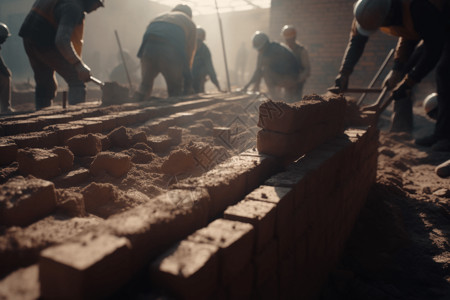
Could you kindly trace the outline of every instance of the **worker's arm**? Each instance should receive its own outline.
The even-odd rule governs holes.
[[[212,60],[211,54],[209,48],[206,47],[205,55],[206,69],[207,73],[210,78],[212,82],[217,88],[220,92],[220,85],[217,78],[215,70],[213,65]]]
[[[256,69],[255,70],[249,82],[244,86],[243,90],[246,91],[251,84],[255,84],[254,90],[258,90],[259,89],[259,85],[262,77],[262,67],[261,69],[262,63],[262,56],[260,53],[258,56]]]
[[[74,66],[78,73],[80,80],[85,81],[89,81],[90,75],[90,69],[83,62],[81,57],[76,52],[72,44],[71,38],[75,27],[83,21],[84,14],[77,6],[69,4],[64,4],[56,7],[55,10],[55,14],[59,19],[59,25],[57,29],[55,40],[55,45],[61,54],[68,62]]]
[[[304,82],[310,75],[310,71],[311,69],[310,64],[309,55],[306,49],[304,48],[302,48],[300,55],[300,63],[302,67],[302,68],[299,75],[299,82]]]

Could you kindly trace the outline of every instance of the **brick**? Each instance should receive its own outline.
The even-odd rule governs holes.
[[[66,142],[65,141],[72,137],[80,134],[84,134],[84,127],[80,125],[66,124],[57,124],[55,125],[51,125],[44,127],[44,130],[49,131],[53,131],[57,133],[58,141],[58,145],[62,145]]]
[[[181,143],[182,139],[182,133],[183,129],[180,127],[172,126],[174,127],[169,127],[167,131],[167,134],[172,140],[173,145],[177,145]]]
[[[7,165],[11,163],[16,160],[18,148],[17,144],[13,141],[9,139],[2,139],[4,138],[0,139],[0,165]]]
[[[279,261],[278,274],[279,272],[279,280],[278,284],[279,284],[280,299],[296,299],[294,291],[295,281],[295,274],[296,272],[294,255],[289,255]],[[302,270],[297,270],[300,271]]]
[[[33,148],[51,148],[58,145],[58,137],[56,132],[40,131],[38,132],[33,132],[11,136],[9,137],[17,144],[19,148],[24,148],[28,147]]]
[[[88,134],[86,135],[78,135],[68,139],[65,143],[73,153],[76,156],[94,156],[99,153],[102,149],[102,143],[101,139],[97,136],[93,134]]]
[[[155,153],[160,153],[169,151],[172,145],[173,145],[173,139],[166,135],[161,135],[163,136],[149,136],[147,139],[147,144],[152,148]]]
[[[97,122],[101,122],[102,124],[102,132],[106,132],[112,130],[116,127],[116,122],[114,117],[110,116],[101,116],[97,117],[93,117],[85,118],[84,120]]]
[[[0,299],[38,299],[40,296],[39,271],[37,263],[26,268],[22,268],[15,271],[0,281]]]
[[[171,190],[153,199],[145,205],[138,206],[123,213],[109,217],[105,224],[106,231],[117,236],[125,237],[130,240],[132,247],[132,259],[131,264],[134,270],[140,269],[143,264],[147,263],[154,258],[169,246],[192,233],[199,228],[206,226],[208,217],[209,196],[206,190],[200,189],[194,190]]]
[[[84,130],[83,134],[94,133],[101,133],[102,131],[102,122],[98,121],[79,120],[75,121],[72,121],[67,124],[70,124],[83,126]]]
[[[112,176],[118,178],[127,174],[131,167],[131,157],[127,155],[119,153],[109,152],[102,152],[97,154],[95,158],[90,167],[90,171],[92,175],[96,176],[100,175],[103,171],[105,171]]]
[[[39,120],[43,120],[46,125],[60,124],[67,123],[74,120],[72,115],[67,114],[54,114],[56,115],[51,115],[39,116],[38,118]]]
[[[130,246],[129,241],[125,238],[121,238],[109,235],[97,235],[90,233],[70,242],[67,242],[60,245],[48,248],[41,252],[39,263],[39,276],[41,287],[41,295],[43,298],[76,299],[84,299],[103,298],[113,294],[117,289],[123,285],[130,279],[131,273],[129,268],[130,254]]]
[[[224,218],[226,219],[249,223],[254,226],[256,235],[255,248],[256,253],[259,253],[272,238],[273,240],[275,229],[276,213],[275,204],[251,200],[245,200],[227,208],[224,213]]]
[[[226,285],[239,273],[242,271],[243,267],[249,264],[253,253],[254,239],[254,231],[253,226],[247,223],[243,223],[224,219],[217,219],[204,228],[198,230],[194,233],[185,239],[198,243],[205,243],[215,245],[219,247],[219,251],[221,271],[221,283]]]
[[[170,127],[176,125],[174,119],[170,117],[165,117],[167,118],[158,118],[144,124],[144,127],[148,128],[149,132],[154,135],[157,135],[162,133],[166,131]]]
[[[51,213],[56,208],[56,198],[55,189],[53,183],[44,180],[33,178],[15,177],[4,184],[0,186],[0,222],[5,225],[10,226],[25,226],[30,224]]]
[[[277,248],[278,248],[276,240],[272,239],[257,256],[254,257],[255,277],[255,288],[258,289],[264,285],[272,275],[272,274],[276,274],[278,261]]]
[[[5,135],[9,136],[10,135],[15,135],[32,132],[37,131],[41,131],[44,126],[45,122],[36,118],[28,118],[30,119],[18,120],[14,120],[2,122],[2,127],[4,131]]]
[[[49,150],[36,148],[27,148],[25,149],[19,149],[17,156],[17,161],[19,165],[19,172],[23,175],[32,175],[39,178],[44,179],[48,179],[53,178],[62,174],[62,171],[60,165],[60,159],[58,155]]]
[[[243,268],[243,271],[234,277],[234,279],[229,285],[227,289],[228,293],[229,299],[250,299],[253,291],[254,279],[254,264],[249,264]]]
[[[163,254],[154,262],[150,266],[150,280],[157,283],[176,295],[181,299],[208,299],[218,287],[219,263],[218,254],[219,248],[213,245],[201,243],[196,243],[189,241],[183,240],[168,250]]]

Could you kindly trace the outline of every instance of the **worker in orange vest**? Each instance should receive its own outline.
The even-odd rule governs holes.
[[[51,106],[57,90],[57,83],[54,76],[55,71],[62,76],[69,86],[68,101],[71,105],[84,102],[86,95],[85,82],[89,81],[91,74],[90,69],[83,61],[81,56],[82,52],[85,14],[90,13],[103,6],[103,0],[36,0],[22,25],[19,34],[23,39],[24,46],[34,73],[36,83],[35,98],[36,110]]]

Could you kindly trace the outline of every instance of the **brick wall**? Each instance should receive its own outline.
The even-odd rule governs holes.
[[[281,41],[280,30],[285,24],[291,24],[297,27],[299,42],[305,46],[309,51],[312,68],[312,72],[305,88],[305,94],[316,93],[320,94],[325,92],[327,88],[333,85],[347,44],[353,15],[352,13],[354,0],[272,0],[270,33],[272,38]],[[367,86],[383,61],[391,48],[395,47],[396,38],[378,32],[369,39],[364,54],[355,69],[350,81],[350,86]],[[417,100],[421,98],[434,90],[433,76],[429,76],[417,89]],[[391,64],[386,67],[387,71],[382,74],[376,85],[380,85]]]

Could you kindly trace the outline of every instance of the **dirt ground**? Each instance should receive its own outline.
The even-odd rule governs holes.
[[[328,285],[323,289],[322,300],[346,299],[406,299],[411,300],[441,299],[450,299],[450,178],[439,178],[434,171],[436,166],[450,158],[450,152],[433,152],[428,148],[416,146],[413,139],[431,133],[435,124],[425,117],[420,103],[416,103],[414,109],[414,135],[388,133],[390,110],[383,114],[379,124],[380,132],[380,141],[377,182],[373,187],[346,247],[343,257],[335,271],[330,274]]]

